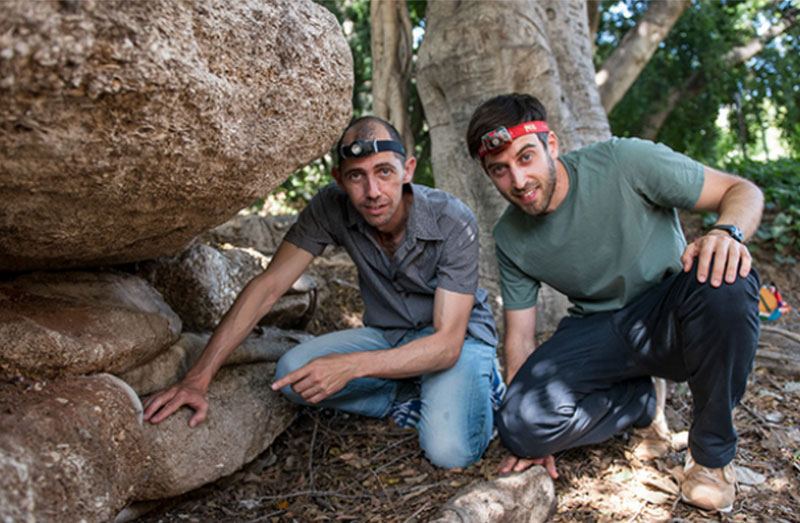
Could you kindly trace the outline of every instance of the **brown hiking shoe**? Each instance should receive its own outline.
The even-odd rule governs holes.
[[[684,470],[684,478],[681,485],[681,499],[688,503],[707,510],[716,510],[723,513],[732,511],[736,493],[736,480],[734,468],[732,462],[721,468],[710,468],[700,465],[693,460],[691,454],[688,450]]]
[[[635,429],[632,439],[633,444],[631,454],[640,461],[648,461],[665,455],[671,450],[671,439],[672,435],[667,423],[665,415],[665,408],[667,392],[667,388],[665,379],[653,377],[653,384],[655,389],[657,406],[653,420],[649,426],[643,428]]]

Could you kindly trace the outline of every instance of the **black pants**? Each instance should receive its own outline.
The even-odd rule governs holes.
[[[539,458],[570,448],[604,441],[628,426],[644,427],[650,424],[655,412],[655,395],[650,376],[688,382],[693,398],[693,420],[689,434],[689,446],[695,460],[706,467],[719,468],[730,462],[735,455],[737,438],[731,412],[744,394],[747,378],[752,369],[760,328],[757,305],[759,282],[754,270],[747,278],[716,288],[697,282],[695,269],[690,272],[672,275],[619,311],[596,314],[581,318],[563,318],[553,336],[534,351],[512,380],[497,419],[499,433],[505,446],[518,457]]]

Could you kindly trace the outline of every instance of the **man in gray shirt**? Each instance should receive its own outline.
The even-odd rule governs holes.
[[[372,417],[391,417],[419,430],[420,445],[433,464],[449,468],[467,466],[481,457],[493,432],[492,384],[502,388],[495,360],[496,333],[485,290],[478,288],[478,238],[475,217],[464,204],[448,193],[410,183],[417,163],[414,157],[406,158],[400,136],[390,124],[373,116],[353,121],[337,144],[338,168],[332,171],[336,182],[320,190],[286,235],[267,270],[246,286],[209,341],[204,353],[182,382],[153,396],[145,404],[145,418],[156,424],[185,404],[197,411],[189,421],[192,427],[204,420],[209,406],[204,396],[212,377],[227,357],[328,244],[344,246],[356,265],[365,308],[364,327],[326,334],[294,347],[279,360],[273,387],[297,403],[323,406]],[[402,382],[412,384],[409,403],[398,397]]]

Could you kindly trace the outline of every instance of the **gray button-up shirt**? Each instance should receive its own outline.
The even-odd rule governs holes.
[[[467,331],[470,335],[492,346],[497,344],[497,336],[486,290],[478,287],[478,235],[477,222],[468,207],[455,197],[442,191],[409,183],[403,189],[412,191],[414,196],[403,240],[390,259],[377,243],[372,229],[353,206],[345,192],[333,183],[321,189],[300,214],[297,221],[283,239],[317,256],[330,244],[343,246],[353,260],[358,270],[360,288],[365,307],[364,322],[367,326],[384,329],[384,335],[390,344],[396,345],[408,330],[418,330],[432,325],[434,293],[437,288],[464,294],[476,294]]]

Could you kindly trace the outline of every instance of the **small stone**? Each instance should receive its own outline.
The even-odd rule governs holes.
[[[800,382],[786,382],[784,385],[784,389],[786,392],[793,393],[800,393]]]
[[[764,417],[768,422],[775,423],[781,423],[785,419],[785,415],[776,411],[766,413]]]
[[[743,466],[734,466],[737,481],[741,484],[746,485],[757,486],[763,484],[766,480],[766,476],[763,475]]]

